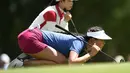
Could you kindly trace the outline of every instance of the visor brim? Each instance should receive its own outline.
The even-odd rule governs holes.
[[[87,36],[90,37],[91,37],[103,40],[112,40],[112,38],[105,33],[103,29],[102,31],[94,32],[87,32]]]

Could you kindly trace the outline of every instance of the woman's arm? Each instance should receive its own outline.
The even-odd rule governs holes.
[[[69,61],[69,64],[78,63],[83,63],[87,61],[91,58],[90,54],[88,53],[80,57],[78,57],[79,55],[74,51],[70,51],[69,59],[68,63]]]
[[[83,63],[87,61],[92,57],[94,56],[99,52],[100,48],[95,44],[91,47],[91,51],[88,53],[80,57],[79,58],[79,54],[78,53],[74,51],[70,51],[69,59],[68,63],[69,61],[69,64],[78,63]]]

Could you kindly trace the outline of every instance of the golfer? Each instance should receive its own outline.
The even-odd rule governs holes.
[[[60,32],[64,32],[61,30],[56,28],[55,26],[56,24],[60,26],[61,26],[67,30],[69,30],[68,25],[68,21],[71,21],[69,20],[73,17],[72,16],[69,12],[65,12],[64,10],[69,11],[72,9],[73,5],[73,1],[77,1],[75,0],[56,0],[56,3],[54,5],[50,6],[49,6],[40,13],[33,22],[30,26],[29,29],[33,29],[37,27],[38,28],[41,30],[55,31]]]
[[[64,34],[60,33],[57,33],[49,31],[41,31],[37,28],[30,30],[28,29],[19,34],[18,38],[18,42],[19,46],[23,52],[33,57],[38,60],[36,60],[32,61],[31,64],[34,64],[39,63],[40,65],[45,64],[49,65],[50,64],[63,64],[67,62],[67,63],[72,64],[83,63],[87,61],[91,58],[95,56],[101,49],[102,51],[102,49],[104,45],[104,40],[111,40],[112,38],[108,36],[102,28],[97,26],[96,26],[89,28],[86,34],[82,36],[76,36],[78,37],[89,43],[84,43],[84,42],[76,38],[71,35]],[[81,51],[85,51],[87,53],[79,58],[79,55]]]

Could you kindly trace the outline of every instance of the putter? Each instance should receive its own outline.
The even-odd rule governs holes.
[[[77,34],[78,36],[78,30],[77,30],[74,22],[71,18],[71,22],[73,26],[75,31]]]
[[[78,37],[69,31],[58,25],[56,25],[54,26],[62,30],[75,37],[79,40],[80,40],[91,46],[93,46],[84,40]],[[117,63],[115,59],[111,56],[100,50],[100,52],[104,54],[105,55],[110,58]],[[123,60],[121,58],[120,62],[125,62],[125,60],[121,61]]]

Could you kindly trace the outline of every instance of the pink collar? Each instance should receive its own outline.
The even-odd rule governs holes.
[[[61,11],[58,4],[57,3],[56,8],[60,17],[60,19],[62,19],[64,15],[64,12],[61,12]]]

